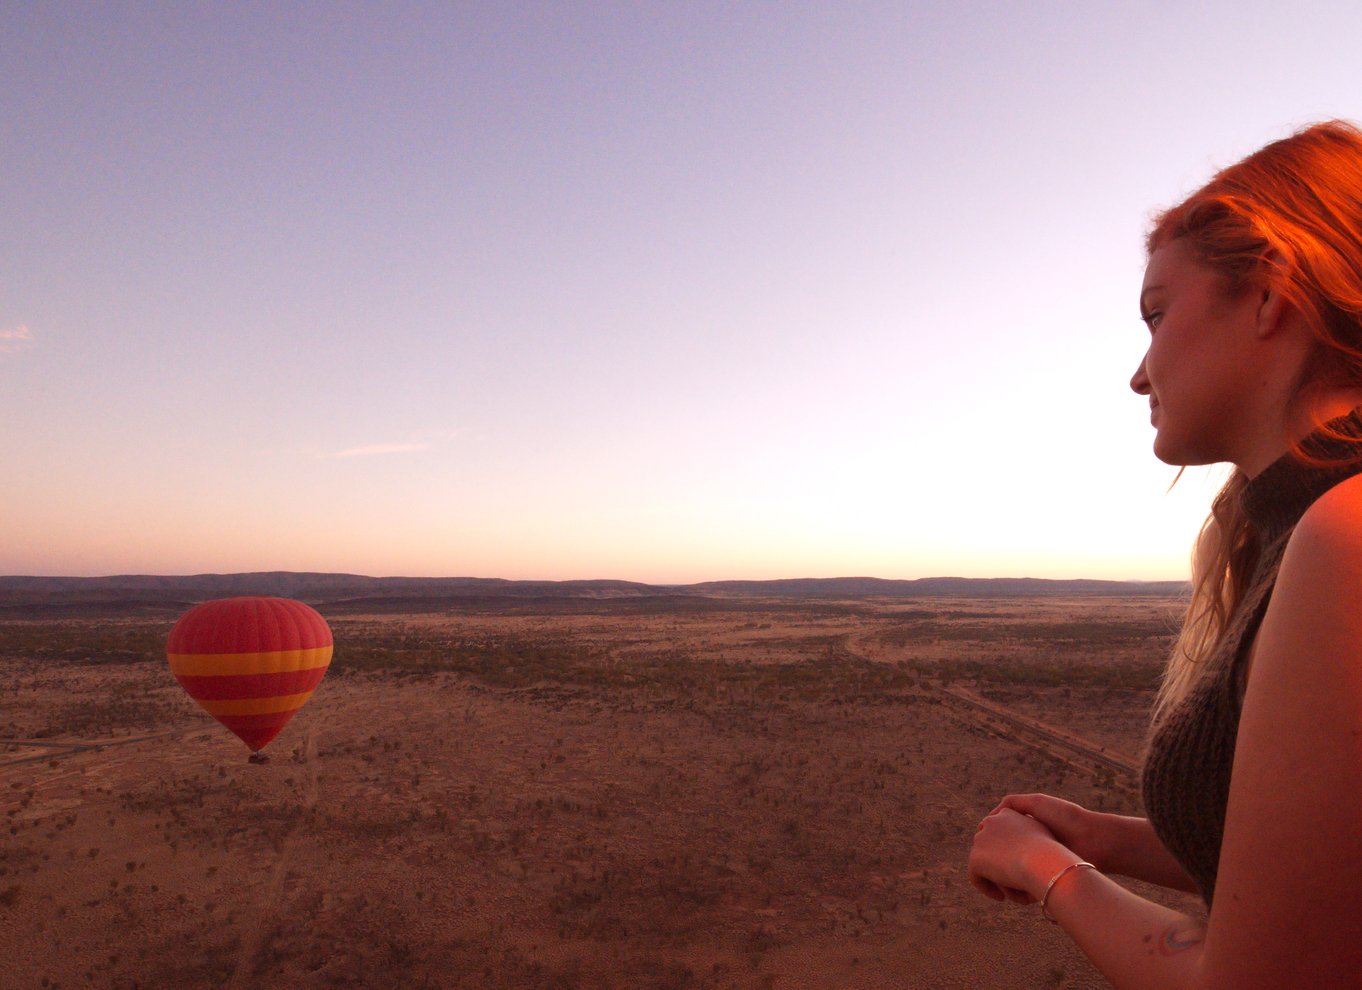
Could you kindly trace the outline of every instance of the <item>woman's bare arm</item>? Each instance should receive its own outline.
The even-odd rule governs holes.
[[[1092,811],[1066,800],[1043,794],[1018,794],[1005,797],[997,808],[1009,808],[1034,817],[1048,828],[1060,842],[1105,873],[1112,873],[1187,892],[1197,893],[1196,885],[1162,844],[1147,819]]]
[[[1205,925],[1178,912],[1136,896],[1099,871],[1072,868],[1082,857],[1061,843],[1038,819],[1010,808],[1000,808],[985,818],[980,827],[970,859],[970,880],[987,896],[1017,901],[1039,901],[1118,990],[1156,988],[1163,990],[1198,990],[1232,985],[1202,981]]]
[[[1362,587],[1362,475],[1332,489],[1308,510],[1288,545],[1271,602],[1258,635],[1238,733],[1214,905],[1204,931],[1193,920],[1139,898],[1093,870],[1071,870],[1052,888],[1048,908],[1117,990],[1176,989],[1294,990],[1299,987],[1357,987],[1362,969],[1362,912],[1357,909],[1357,892],[1362,889]],[[987,894],[1018,890],[1039,899],[1055,872],[1080,858],[1033,818],[1004,808],[983,822],[971,858],[971,879]]]
[[[1105,829],[1110,837],[1104,870],[1161,886],[1191,893],[1199,893],[1196,884],[1158,838],[1148,818],[1116,815],[1105,815],[1109,820]]]

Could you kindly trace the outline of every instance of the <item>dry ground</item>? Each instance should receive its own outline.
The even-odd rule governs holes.
[[[544,603],[494,610],[365,615],[322,605],[336,637],[336,660],[313,700],[270,746],[271,764],[247,765],[245,747],[182,694],[160,654],[174,615],[0,620],[0,738],[0,851],[0,949],[6,988],[74,987],[863,988],[888,987],[1084,987],[1104,985],[1061,934],[1030,909],[1000,906],[973,893],[962,872],[976,821],[1006,791],[1042,789],[1106,809],[1135,810],[1130,776],[1085,759],[1084,751],[1138,758],[1149,701],[1177,606],[1167,599],[796,601],[721,599]],[[966,693],[1018,717],[1004,721],[944,690]]]

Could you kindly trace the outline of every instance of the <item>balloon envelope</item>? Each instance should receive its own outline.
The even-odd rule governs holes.
[[[333,651],[333,638],[325,620],[313,608],[294,600],[264,597],[240,597],[207,602],[192,608],[178,620],[168,636],[167,653],[171,671],[192,698],[256,752],[265,746],[307,701],[327,671]]]

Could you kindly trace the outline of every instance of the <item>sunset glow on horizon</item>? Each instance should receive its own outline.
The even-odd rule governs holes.
[[[1148,218],[1241,156],[1316,119],[1362,119],[1362,73],[1352,4],[1215,3],[1184,12],[982,3],[966,14],[902,4],[737,6],[723,4],[131,6],[8,5],[0,14],[5,232],[0,272],[0,575],[176,574],[277,570],[528,579],[612,578],[660,583],[847,575],[1179,579],[1222,468],[1177,471],[1153,459],[1147,402],[1127,387],[1147,341],[1136,307]]]

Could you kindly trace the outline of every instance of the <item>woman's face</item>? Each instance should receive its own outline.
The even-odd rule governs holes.
[[[1149,348],[1130,383],[1133,390],[1150,398],[1151,420],[1156,430],[1155,455],[1173,465],[1193,465],[1232,461],[1238,463],[1247,440],[1246,431],[1257,421],[1255,399],[1255,327],[1262,300],[1254,291],[1228,292],[1220,275],[1197,259],[1183,240],[1174,240],[1156,250],[1150,257],[1140,297],[1140,313],[1150,332]]]

